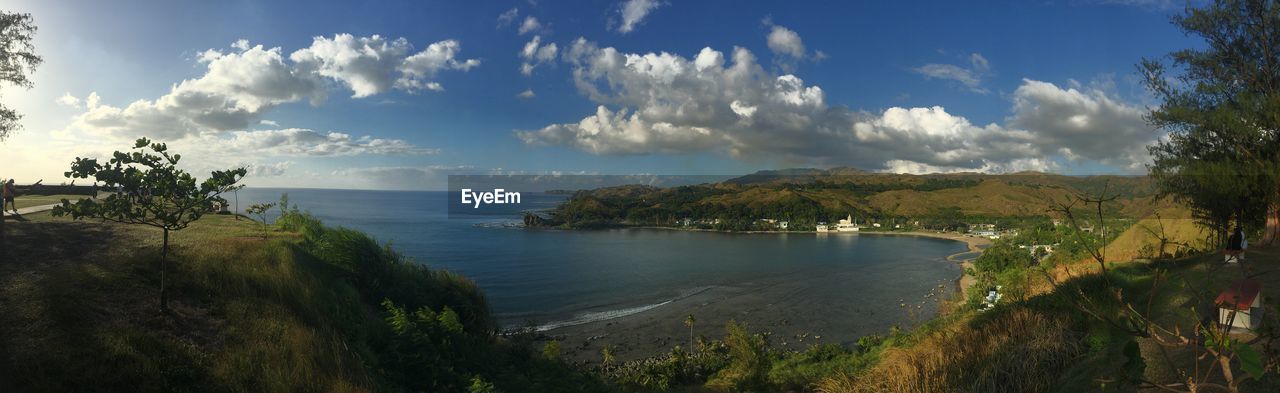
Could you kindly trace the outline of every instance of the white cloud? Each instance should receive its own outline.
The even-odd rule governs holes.
[[[626,0],[618,6],[618,12],[621,19],[616,31],[625,34],[634,31],[651,12],[664,5],[656,0]]]
[[[1008,126],[1036,131],[1037,142],[1045,146],[1046,151],[1055,152],[1069,158],[1095,160],[1106,164],[1126,167],[1135,171],[1143,169],[1143,165],[1150,162],[1145,146],[1156,139],[1159,135],[1151,129],[1144,119],[1145,109],[1120,102],[1106,95],[1103,90],[1093,89],[1062,88],[1050,83],[1025,79],[1022,84],[1014,93],[1013,115],[1006,120]],[[1134,140],[1146,142],[1136,144]]]
[[[58,104],[74,108],[81,108],[81,100],[73,96],[68,92],[55,100]]]
[[[234,131],[229,138],[211,137],[201,137],[201,141],[209,146],[236,152],[275,156],[346,156],[367,154],[382,155],[415,155],[436,154],[439,150],[421,148],[403,140],[374,138],[369,136],[355,137],[345,133],[335,132],[322,133],[307,129],[291,128],[276,130]]]
[[[771,30],[766,37],[766,45],[774,55],[773,62],[778,68],[787,73],[795,72],[800,62],[808,60],[819,61],[826,59],[828,55],[821,51],[816,51],[810,56],[805,45],[798,33],[781,25],[774,24],[771,17],[767,17],[761,22]]]
[[[248,171],[247,175],[254,177],[276,177],[284,175],[286,170],[293,165],[293,161],[283,161],[269,164],[249,164],[245,166]]]
[[[773,25],[770,32],[767,37],[767,47],[776,54],[780,54],[790,56],[796,58],[804,58],[806,51],[805,46],[797,33],[785,27],[778,25]]]
[[[914,72],[924,75],[927,79],[940,79],[953,81],[961,84],[971,91],[984,94],[990,91],[981,86],[984,79],[990,72],[990,65],[987,59],[980,54],[974,53],[969,56],[970,67],[965,67],[949,64],[927,64],[913,69]]]
[[[506,11],[499,15],[497,19],[497,24],[499,28],[504,27],[509,25],[518,17],[519,13],[519,8],[511,8],[510,10]]]
[[[257,122],[264,113],[278,105],[306,100],[316,106],[326,98],[326,81],[335,81],[350,88],[356,98],[366,97],[396,88],[408,91],[443,89],[432,78],[442,70],[467,70],[478,65],[478,59],[460,60],[456,58],[461,46],[455,40],[446,40],[431,44],[421,52],[413,53],[412,45],[405,39],[387,40],[377,35],[357,38],[347,34],[338,34],[331,38],[315,37],[311,46],[294,52],[286,59],[281,48],[267,48],[240,40],[233,44],[234,51],[206,50],[196,60],[207,67],[204,75],[175,84],[168,93],[154,100],[137,100],[124,107],[101,105],[96,91],[85,99],[86,111],[73,118],[72,127],[98,134],[129,139],[144,135],[166,141],[202,133],[242,130]]]
[[[1142,124],[1141,111],[1095,91],[1063,90],[1049,83],[1026,80],[1014,97],[1013,114],[1002,124],[977,125],[940,107],[920,108],[890,108],[876,114],[827,105],[823,88],[808,85],[796,75],[767,73],[748,49],[735,48],[728,62],[724,53],[705,47],[692,59],[669,53],[628,54],[579,39],[566,49],[565,60],[572,66],[574,82],[580,92],[598,104],[595,112],[574,123],[552,124],[537,130],[518,131],[516,135],[528,144],[571,146],[593,154],[642,154],[716,151],[741,160],[785,162],[789,164],[850,165],[866,169],[921,171],[1005,171],[1053,168],[1053,156],[1063,159],[1089,159],[1129,168],[1140,167],[1142,148],[1157,136]],[[1100,152],[1087,156],[1078,152],[1087,148]],[[1109,132],[1106,143],[1092,139]],[[1110,146],[1104,150],[1093,146],[1101,142]]]
[[[531,99],[537,97],[532,89],[527,89],[515,95],[519,98],[524,99]]]
[[[386,91],[394,87],[408,91],[427,90],[442,90],[440,84],[431,80],[440,70],[457,70],[466,71],[480,63],[477,59],[459,60],[455,57],[461,48],[457,40],[445,40],[430,44],[425,50],[409,55],[414,47],[404,38],[389,40],[377,35],[357,38],[349,34],[337,34],[333,38],[315,37],[311,46],[294,52],[290,58],[303,73],[314,73],[343,83],[352,89],[354,98],[362,98]]]
[[[541,36],[535,35],[523,48],[519,56],[524,60],[521,65],[521,73],[527,76],[531,74],[538,65],[554,61],[558,53],[558,46],[554,43],[549,43],[545,45],[540,45],[541,41]]]
[[[531,16],[527,16],[520,25],[518,29],[518,34],[522,35],[533,32],[541,31],[542,27],[543,27],[536,17]]]
[[[279,126],[278,122],[270,120],[264,120],[266,119],[259,121],[259,124],[264,125],[272,126],[275,127],[279,127]]]

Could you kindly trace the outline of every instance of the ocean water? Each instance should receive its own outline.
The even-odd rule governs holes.
[[[944,258],[967,249],[962,242],[922,237],[800,233],[776,234],[737,234],[646,229],[625,229],[578,231],[516,228],[522,210],[548,209],[566,197],[558,195],[524,194],[520,205],[509,207],[509,214],[447,215],[447,192],[429,192],[248,188],[226,197],[242,209],[255,202],[277,202],[281,193],[288,193],[290,201],[329,224],[364,231],[394,247],[418,263],[463,274],[476,282],[485,292],[495,315],[507,326],[534,324],[545,329],[641,313],[714,287],[754,285],[765,287],[778,283],[801,290],[786,296],[805,298],[804,304],[818,314],[828,310],[866,310],[848,313],[892,313],[904,302],[916,302],[942,284],[949,288],[961,269]],[[868,315],[830,315],[855,321]],[[937,305],[924,308],[931,314]]]

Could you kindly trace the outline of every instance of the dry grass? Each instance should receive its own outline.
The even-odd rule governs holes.
[[[816,389],[821,392],[1042,392],[1052,390],[1061,370],[1066,369],[1081,352],[1077,337],[1066,328],[1063,320],[1020,307],[987,319],[950,324],[930,333],[912,346],[886,349],[876,366],[858,375],[838,374],[819,383]]]
[[[354,290],[329,276],[324,266],[295,251],[296,234],[274,232],[265,240],[256,224],[229,216],[206,216],[187,229],[173,233],[174,260],[170,268],[173,292],[168,316],[158,314],[157,295],[160,232],[154,228],[54,218],[44,211],[7,223],[8,248],[1,250],[0,267],[0,391],[367,391],[372,384],[350,340],[337,333],[339,325],[361,318],[340,311],[361,310]]]

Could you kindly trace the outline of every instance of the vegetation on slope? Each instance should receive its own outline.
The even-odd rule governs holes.
[[[657,226],[689,226],[728,230],[777,229],[760,227],[759,219],[789,220],[791,230],[812,231],[818,222],[832,223],[850,215],[867,220],[892,221],[912,224],[913,229],[956,229],[975,219],[990,222],[1003,219],[1020,219],[1046,216],[1055,202],[1083,192],[1105,188],[1122,196],[1118,204],[1108,207],[1110,216],[1144,217],[1169,203],[1155,198],[1154,184],[1147,178],[1112,176],[1075,177],[1035,173],[1004,175],[959,174],[915,175],[869,173],[844,169],[828,170],[794,170],[782,172],[764,172],[719,183],[665,188],[636,185],[604,188],[578,192],[552,212],[554,223],[576,228],[628,225]]]
[[[328,227],[295,209],[284,216],[265,240],[254,222],[227,215],[207,216],[173,238],[175,283],[169,316],[155,313],[155,286],[160,245],[157,229],[106,223],[71,222],[39,212],[9,226],[10,238],[0,269],[0,391],[461,391],[493,388],[505,391],[600,391],[602,384],[559,361],[544,359],[518,340],[497,337],[481,292],[467,279],[414,263],[357,231]]]

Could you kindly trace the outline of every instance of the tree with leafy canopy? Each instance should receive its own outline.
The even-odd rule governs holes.
[[[1173,23],[1187,34],[1204,39],[1203,48],[1179,50],[1168,55],[1169,62],[1145,58],[1139,66],[1145,84],[1161,103],[1148,116],[1149,123],[1170,134],[1149,148],[1153,161],[1149,172],[1160,184],[1164,194],[1188,205],[1200,221],[1215,228],[1222,239],[1234,219],[1248,227],[1265,227],[1260,244],[1274,243],[1280,233],[1280,2],[1272,0],[1217,0],[1203,8],[1188,8],[1185,13],[1173,17]]]
[[[259,203],[249,206],[246,210],[246,212],[257,217],[262,229],[262,237],[264,240],[267,236],[267,212],[276,205],[269,203]]]
[[[168,313],[168,296],[166,282],[166,273],[170,248],[169,244],[170,232],[183,229],[206,213],[213,210],[215,202],[226,203],[219,195],[243,187],[236,184],[247,174],[244,167],[210,172],[210,177],[201,182],[185,171],[177,168],[181,154],[171,154],[164,143],[153,143],[145,137],[136,141],[132,152],[115,152],[107,164],[99,163],[97,159],[77,157],[65,175],[70,178],[92,178],[110,188],[117,188],[121,191],[100,200],[82,199],[74,203],[66,199],[53,209],[53,216],[70,216],[75,219],[92,218],[128,224],[140,224],[160,228],[163,233],[160,273],[160,311]]]
[[[15,13],[0,11],[0,82],[6,82],[13,85],[29,89],[35,84],[27,77],[43,62],[42,58],[34,53],[33,36],[37,29],[30,14],[24,13]],[[0,103],[0,141],[6,139],[13,131],[21,128],[19,121],[22,115]]]

